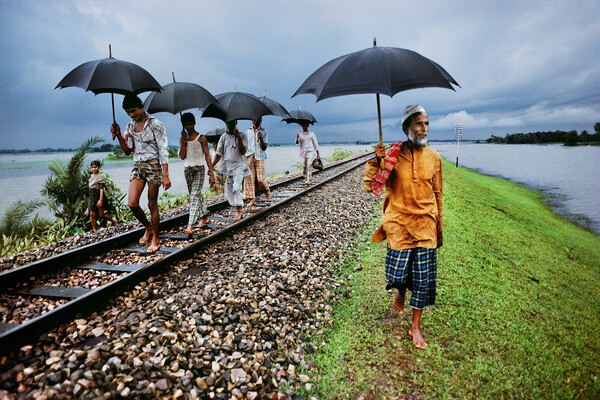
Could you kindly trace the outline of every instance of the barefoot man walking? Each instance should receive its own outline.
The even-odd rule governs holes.
[[[394,307],[400,314],[404,314],[406,289],[411,290],[410,307],[414,310],[409,333],[416,348],[426,348],[427,344],[423,337],[420,323],[424,307],[435,305],[437,270],[437,250],[442,244],[442,179],[441,158],[436,151],[427,147],[427,136],[429,129],[429,121],[424,108],[418,105],[407,107],[401,119],[403,131],[407,134],[408,141],[394,143],[387,152],[382,144],[375,148],[376,159],[368,161],[363,179],[366,190],[379,196],[385,187],[383,207],[382,225],[373,236],[373,243],[387,239],[388,243],[385,270],[387,282],[386,290],[397,288],[397,293],[394,302]],[[381,168],[381,159],[385,159],[385,168]]]
[[[122,106],[131,119],[126,126],[125,135],[121,136],[120,126],[115,121],[111,127],[113,138],[117,137],[121,148],[126,155],[133,153],[134,166],[130,176],[130,182],[128,194],[128,205],[136,219],[147,229],[138,243],[143,244],[150,242],[147,253],[155,253],[159,248],[159,222],[158,195],[161,184],[166,191],[171,187],[168,168],[168,144],[166,132],[163,123],[143,110],[143,104],[137,95],[125,95]],[[151,222],[149,222],[143,210],[139,205],[139,200],[147,181],[148,185],[148,205],[151,215]]]

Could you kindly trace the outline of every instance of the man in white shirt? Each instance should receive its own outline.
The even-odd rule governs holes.
[[[248,166],[251,172],[250,176],[245,177],[244,182],[244,199],[250,199],[248,207],[256,205],[256,188],[266,190],[266,200],[270,199],[270,190],[266,181],[265,172],[266,151],[268,144],[268,133],[266,129],[260,127],[262,119],[256,121],[252,121],[253,127],[247,130],[246,135],[247,135],[248,147],[245,154]]]

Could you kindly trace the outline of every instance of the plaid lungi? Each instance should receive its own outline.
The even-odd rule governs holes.
[[[265,176],[265,160],[256,160],[254,155],[252,155],[247,157],[247,164],[250,169],[251,173],[249,176],[244,177],[244,199],[250,199],[255,198],[256,193],[257,189],[262,189],[268,192],[269,188]]]
[[[265,160],[255,160],[256,180],[256,187],[260,190],[264,190],[269,193],[269,188],[266,179],[265,164]]]
[[[162,167],[158,160],[149,160],[147,161],[140,161],[134,162],[134,165],[130,175],[130,181],[135,179],[159,186],[162,184]]]
[[[207,214],[207,210],[202,193],[205,171],[203,164],[199,166],[184,167],[184,174],[188,188],[190,205],[188,225],[192,225],[199,220],[199,218]]]
[[[224,192],[226,178],[225,175],[213,169],[214,173],[214,184],[213,188],[215,192],[216,195],[220,194]]]
[[[385,273],[387,281],[386,290],[396,288],[401,291],[407,289],[412,291],[410,303],[410,307],[417,309],[421,309],[435,304],[437,276],[437,250],[419,247],[411,249],[393,250],[388,247],[385,264]]]
[[[247,164],[250,170],[250,175],[244,177],[243,190],[243,199],[251,199],[255,198],[255,182],[256,173],[255,158],[254,154],[247,157]]]

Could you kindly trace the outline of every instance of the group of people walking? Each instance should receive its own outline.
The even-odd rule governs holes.
[[[242,209],[247,201],[248,208],[256,205],[256,194],[264,190],[267,201],[272,196],[266,180],[265,163],[268,144],[268,131],[261,127],[261,119],[252,122],[253,127],[242,133],[237,128],[237,121],[228,122],[224,133],[215,145],[212,159],[210,154],[207,138],[195,130],[195,116],[191,113],[185,113],[181,116],[182,130],[180,140],[179,157],[185,161],[184,174],[190,196],[190,207],[188,224],[184,233],[192,234],[195,224],[200,221],[199,228],[207,222],[207,209],[202,193],[205,177],[208,172],[209,185],[218,193],[223,192],[230,205],[235,207],[233,221],[239,221],[243,217]],[[164,124],[156,118],[144,111],[141,99],[135,95],[126,95],[123,101],[122,107],[131,119],[128,123],[123,134],[119,125],[115,122],[110,126],[113,139],[117,138],[121,148],[126,155],[133,154],[134,165],[130,177],[128,196],[128,205],[135,217],[146,229],[139,243],[143,245],[148,244],[147,253],[153,253],[159,249],[159,227],[158,194],[160,186],[166,191],[171,185],[168,167],[168,143]],[[300,154],[304,162],[304,174],[307,184],[312,184],[310,163],[314,157],[320,158],[317,139],[306,123],[296,140],[300,147]],[[148,207],[150,211],[150,221],[139,204],[140,196],[147,182],[148,186]]]
[[[440,154],[426,145],[430,122],[423,106],[415,105],[406,108],[401,118],[402,128],[407,137],[407,141],[398,141],[387,148],[381,143],[375,147],[375,158],[367,163],[363,178],[365,189],[377,195],[384,193],[382,224],[372,237],[374,242],[387,240],[387,253],[385,261],[386,290],[397,289],[392,307],[402,315],[405,311],[406,289],[412,292],[410,303],[413,313],[409,334],[416,348],[428,347],[421,330],[422,309],[435,304],[437,280],[437,249],[443,245],[442,194],[443,183]],[[190,212],[186,233],[192,233],[194,224],[201,219],[200,226],[206,223],[207,210],[201,191],[206,173],[204,163],[208,169],[209,182],[212,187],[221,186],[230,205],[235,207],[234,221],[241,219],[245,199],[250,207],[256,204],[256,190],[265,190],[267,200],[271,195],[265,176],[265,164],[269,133],[261,125],[261,120],[253,121],[253,126],[245,133],[238,131],[236,121],[228,122],[226,130],[217,143],[213,159],[209,155],[207,138],[195,130],[195,119],[192,113],[184,113],[181,118],[183,129],[181,134],[179,157],[185,160],[185,176],[190,196]],[[133,154],[134,165],[130,177],[128,204],[134,215],[146,229],[139,243],[149,243],[147,251],[151,254],[159,249],[158,231],[159,219],[157,200],[160,184],[166,190],[171,186],[167,158],[167,137],[163,123],[143,110],[141,100],[136,96],[125,96],[123,108],[131,118],[122,136],[118,123],[113,123],[111,130],[125,154]],[[300,121],[302,128],[296,137],[307,185],[312,184],[311,170],[314,157],[320,158],[318,143],[314,132],[308,130],[309,122]],[[149,222],[139,204],[139,198],[148,182],[148,205],[151,217]],[[97,184],[101,178],[94,178]]]

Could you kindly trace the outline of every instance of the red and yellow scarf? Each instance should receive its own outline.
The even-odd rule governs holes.
[[[384,168],[380,168],[376,174],[372,178],[371,183],[373,192],[377,197],[382,193],[385,186],[385,184],[395,165],[398,160],[403,142],[404,141],[398,141],[390,146],[390,148],[384,159]]]

